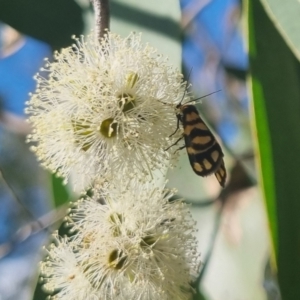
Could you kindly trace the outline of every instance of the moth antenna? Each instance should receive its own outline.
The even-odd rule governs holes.
[[[178,105],[182,105],[181,104],[186,94],[188,85],[188,82],[190,78],[193,67],[192,67],[189,72],[188,76],[187,77],[185,90],[182,98]]]
[[[198,98],[194,99],[191,100],[186,102],[187,103],[188,103],[199,100],[208,96],[216,93],[221,91],[222,90],[217,90],[217,91],[207,94]]]

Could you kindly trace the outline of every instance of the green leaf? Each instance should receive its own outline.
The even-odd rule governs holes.
[[[299,168],[300,164],[300,136],[299,132],[300,116],[300,64],[266,13],[261,3],[255,0],[250,0],[248,5],[249,45],[250,62],[252,81],[253,107],[256,128],[255,135],[257,142],[260,160],[259,165],[261,172],[261,182],[263,187],[270,226],[273,246],[275,251],[275,257],[277,262],[279,283],[283,299],[300,299],[300,210]]]
[[[52,174],[51,179],[53,194],[53,200],[54,198],[55,207],[58,207],[66,203],[70,200],[70,194],[67,187],[63,184],[63,180],[62,179],[57,177],[54,174],[53,176]]]
[[[209,300],[209,298],[208,298],[200,291],[199,291],[194,295],[193,300]]]
[[[60,50],[61,47],[67,47],[73,42],[71,38],[73,34],[80,35],[83,29],[82,10],[74,0],[53,0],[49,1],[45,0],[26,0],[22,1],[16,0],[0,0],[0,21],[9,25],[22,33],[44,41],[51,45],[55,49]]]
[[[262,3],[269,17],[273,22],[278,31],[280,32],[285,41],[289,46],[292,51],[296,57],[300,60],[300,34],[299,36],[300,28],[300,24],[299,20],[300,12],[300,4],[299,0],[288,0],[284,1],[280,0],[261,0]]]

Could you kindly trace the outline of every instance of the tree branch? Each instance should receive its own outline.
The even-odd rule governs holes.
[[[92,3],[94,7],[95,15],[95,23],[96,35],[98,39],[99,43],[100,42],[104,35],[107,28],[109,31],[110,8],[109,10],[109,0],[91,0]]]

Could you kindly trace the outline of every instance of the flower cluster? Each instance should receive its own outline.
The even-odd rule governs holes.
[[[41,161],[42,165],[66,179],[72,174],[79,189],[89,188],[98,176],[108,180],[126,169],[127,176],[146,180],[152,177],[153,170],[160,169],[169,164],[170,152],[166,150],[176,136],[169,137],[176,127],[176,119],[174,115],[174,106],[184,94],[184,87],[181,74],[169,66],[164,58],[158,54],[155,49],[141,43],[141,35],[132,33],[126,39],[108,32],[100,44],[92,35],[76,40],[76,44],[55,54],[55,61],[46,65],[44,72],[49,72],[49,78],[45,78],[40,75],[36,76],[38,87],[28,104],[27,112],[31,115],[29,119],[34,131],[27,140],[36,144],[32,147]]]
[[[142,300],[159,299],[190,299],[192,292],[191,282],[195,279],[199,266],[199,258],[197,254],[197,243],[193,234],[195,223],[192,219],[186,204],[179,200],[168,202],[173,193],[149,184],[141,186],[135,183],[131,183],[126,186],[121,184],[117,187],[111,187],[104,192],[100,192],[91,199],[80,199],[69,215],[69,223],[75,235],[70,239],[55,237],[56,242],[48,252],[48,259],[42,263],[42,271],[47,291],[56,293],[52,299],[138,299]]]
[[[47,78],[37,75],[38,87],[28,104],[29,121],[33,128],[32,134],[28,136],[28,141],[34,143],[32,147],[43,166],[68,180],[72,175],[77,190],[85,190],[92,187],[93,198],[80,199],[71,210],[67,218],[72,237],[60,237],[54,234],[54,243],[49,247],[47,259],[40,264],[45,290],[53,295],[49,299],[87,300],[113,300],[134,299],[145,300],[160,299],[164,300],[175,299],[186,300],[191,299],[193,290],[191,285],[197,275],[200,263],[194,234],[195,224],[186,205],[181,201],[169,201],[173,193],[150,183],[154,170],[162,170],[170,165],[173,150],[167,150],[178,138],[174,132],[176,125],[175,108],[177,103],[188,100],[181,74],[169,66],[166,60],[151,47],[141,43],[141,35],[130,34],[126,39],[108,32],[99,44],[93,35],[76,40],[74,45],[55,54],[55,61],[47,64],[43,72],[48,74]]]

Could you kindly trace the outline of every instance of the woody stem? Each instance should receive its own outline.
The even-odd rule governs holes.
[[[99,41],[103,38],[106,29],[109,29],[109,23],[110,13],[109,4],[109,0],[91,0],[92,3],[94,7],[95,17],[95,23],[96,35]]]

